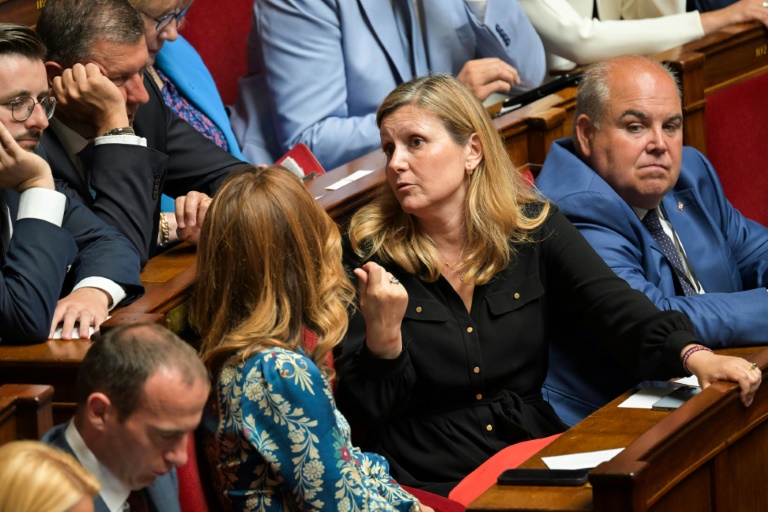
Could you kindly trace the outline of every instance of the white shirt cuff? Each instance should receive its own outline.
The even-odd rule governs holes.
[[[107,136],[99,136],[94,139],[94,145],[97,146],[103,144],[126,144],[147,147],[147,140],[143,137],[132,135],[109,135]]]
[[[66,204],[66,199],[65,195],[57,191],[44,188],[35,187],[27,190],[20,194],[20,201],[17,220],[28,218],[34,218],[49,222],[57,226],[61,227]]]
[[[112,300],[108,310],[113,309],[118,304],[127,296],[123,288],[111,280],[103,277],[92,276],[84,279],[77,283],[72,291],[85,287],[90,287],[102,290],[110,296]]]

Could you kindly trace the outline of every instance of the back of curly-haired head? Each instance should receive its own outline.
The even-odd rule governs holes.
[[[15,441],[0,447],[0,512],[65,512],[86,498],[91,499],[99,492],[99,482],[94,476],[82,467],[73,456],[37,441]]]
[[[342,268],[339,229],[295,175],[279,166],[265,169],[250,169],[231,175],[218,191],[207,212],[198,249],[197,280],[191,304],[191,320],[202,336],[202,359],[215,372],[227,358],[238,352],[242,360],[265,348],[275,346],[296,350],[303,346],[303,328],[318,336],[318,343],[310,355],[318,367],[329,374],[326,357],[331,349],[340,342],[347,329],[347,309],[354,292]]]

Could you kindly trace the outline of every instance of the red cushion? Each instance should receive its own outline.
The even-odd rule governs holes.
[[[561,434],[557,434],[552,436],[518,443],[505,448],[489,459],[462,480],[449,494],[449,498],[463,505],[467,506],[495,483],[499,475],[505,470],[515,468],[530,458],[557,438]]]
[[[247,36],[251,28],[253,0],[228,0],[224,2],[217,0],[196,0],[187,15],[182,34],[198,52],[214,78],[220,94],[225,104],[233,104],[237,95],[237,82],[239,77],[245,75],[247,68]]]
[[[768,201],[765,194],[768,189],[768,152],[765,148],[765,136],[768,130],[768,72],[708,96],[705,111],[707,146],[707,156],[716,170],[728,200],[744,215],[763,224],[768,226]]]
[[[208,512],[209,510],[200,476],[197,458],[194,432],[189,432],[187,442],[187,450],[188,460],[186,465],[177,468],[179,491],[179,499],[182,512]]]
[[[433,508],[437,512],[465,512],[465,506],[448,498],[436,494],[405,486],[401,486],[406,490],[415,496],[423,504]]]

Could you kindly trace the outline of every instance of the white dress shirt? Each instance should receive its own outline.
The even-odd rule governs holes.
[[[91,472],[98,480],[101,486],[99,495],[103,500],[110,512],[123,512],[126,502],[131,490],[124,484],[105,466],[99,461],[83,440],[76,427],[73,418],[69,423],[65,431],[65,438],[81,465]]]

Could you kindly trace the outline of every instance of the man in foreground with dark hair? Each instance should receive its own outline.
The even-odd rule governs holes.
[[[162,192],[176,198],[178,237],[196,243],[199,228],[212,195],[229,172],[243,163],[211,142],[168,109],[156,84],[145,72],[148,56],[144,35],[144,24],[138,13],[127,0],[48,0],[40,15],[36,29],[48,47],[46,67],[54,95],[59,103],[51,128],[43,137],[41,146],[55,176],[66,181],[100,217],[123,232],[139,250],[143,263],[156,253],[157,245],[167,243],[175,233],[160,224],[159,202]]]
[[[71,338],[77,322],[79,337],[88,338],[90,326],[97,329],[107,316],[109,308],[134,299],[144,292],[139,277],[139,259],[137,253],[124,237],[98,219],[73,193],[54,181],[49,165],[34,153],[57,103],[49,94],[43,60],[46,48],[34,32],[26,26],[2,23],[0,27],[0,261],[2,276],[0,280],[0,335],[2,341],[33,343],[49,339],[59,322],[63,322],[62,337]]]
[[[174,334],[163,327],[152,324],[135,324],[114,329],[96,341],[84,358],[78,374],[77,385],[78,404],[76,414],[70,422],[56,426],[43,437],[43,441],[72,454],[100,480],[101,492],[94,501],[95,512],[120,512],[127,503],[131,511],[144,510],[175,512],[180,510],[175,466],[183,466],[187,461],[188,434],[198,426],[209,392],[209,380],[207,372],[192,348]]]

